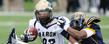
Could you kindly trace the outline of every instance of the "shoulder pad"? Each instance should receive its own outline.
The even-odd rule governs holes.
[[[91,17],[90,17],[85,21],[87,25],[88,24],[96,23],[100,22],[100,18],[93,16]]]

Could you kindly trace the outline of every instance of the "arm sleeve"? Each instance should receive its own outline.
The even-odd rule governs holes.
[[[62,34],[68,41],[69,37],[69,33],[64,30],[61,32],[61,36]]]
[[[58,22],[60,23],[60,27],[66,31],[67,31],[68,27],[70,26],[70,22],[68,18],[66,17],[62,17],[64,16],[60,17],[59,16],[59,21]]]
[[[83,29],[86,33],[87,35],[86,39],[87,38],[95,34],[96,33],[94,29],[90,28],[85,28]]]
[[[64,17],[65,19],[65,21],[64,30],[68,31],[67,30],[70,25],[70,20],[68,18]]]
[[[59,21],[60,19],[60,25],[61,23],[60,27],[63,29],[60,34],[62,35],[67,39],[69,39],[69,33],[66,31],[69,26],[70,22],[68,18],[64,17],[60,17]]]
[[[29,28],[25,30],[23,35],[21,35],[21,40],[23,40],[23,42],[30,42],[35,40],[35,36],[31,35],[33,33],[30,33],[28,29],[31,27],[34,27],[34,24],[36,20],[35,19],[31,19],[29,22],[28,28],[29,26]]]
[[[31,19],[29,22],[28,28],[29,27],[34,27],[34,22],[35,24],[36,19]]]

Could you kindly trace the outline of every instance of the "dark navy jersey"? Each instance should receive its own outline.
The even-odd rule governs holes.
[[[99,25],[95,24],[93,24],[89,27],[93,28],[96,32],[96,34],[88,38],[83,40],[81,43],[84,44],[104,44],[101,32]]]
[[[93,24],[89,27],[95,30],[96,34],[91,36],[92,37],[87,38],[83,40],[82,40],[81,44],[104,44],[102,36],[99,25],[95,24]],[[79,28],[77,29],[80,30],[86,27],[87,26],[83,25]],[[71,21],[70,24],[71,27],[73,28],[74,23]]]

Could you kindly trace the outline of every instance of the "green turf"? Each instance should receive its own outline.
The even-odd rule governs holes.
[[[34,2],[30,1],[25,1],[24,3],[24,7],[25,11],[33,11],[34,5],[35,5]]]
[[[108,35],[109,29],[109,24],[108,20],[109,22],[109,17],[103,17],[105,16],[101,17],[100,28],[101,26],[101,31],[103,35],[102,35],[104,39],[108,39],[109,41],[109,33]]]
[[[8,38],[9,33],[11,32],[11,28],[14,27],[16,28],[16,32],[18,36],[23,33],[24,29],[27,27],[28,23],[28,22],[31,18],[31,16],[0,16],[0,23],[1,21],[0,25],[1,23],[0,28],[0,44],[6,44],[6,42]],[[32,44],[38,43],[39,44],[41,43],[39,37],[36,41],[31,43]],[[5,25],[9,22],[15,22],[11,25]],[[3,26],[3,24],[4,24],[4,25]]]
[[[0,16],[0,44],[6,44],[8,37],[8,36],[11,31],[11,29],[14,25],[16,29],[16,32],[18,36],[23,33],[24,29],[27,27],[28,23],[28,21],[33,17],[31,16]],[[109,33],[109,29],[108,25],[109,27],[109,22],[108,21],[109,17],[101,17],[101,22],[99,23],[101,26],[101,28],[104,40],[109,40],[109,36],[108,31]],[[41,44],[41,40],[38,38],[37,37],[36,41],[29,43],[32,44],[37,44],[35,43],[40,44]],[[105,25],[106,25],[106,26],[105,27]]]

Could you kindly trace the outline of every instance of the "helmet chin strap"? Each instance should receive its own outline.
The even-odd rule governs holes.
[[[51,18],[48,17],[38,20],[42,23],[48,23],[50,19]]]
[[[46,20],[42,21],[40,21],[41,25],[45,27],[48,27],[46,25],[50,22],[52,21],[52,18],[51,20],[49,16]]]
[[[47,17],[42,20],[40,18],[39,21],[42,22],[40,23],[45,25],[52,21],[52,18],[51,17]]]

